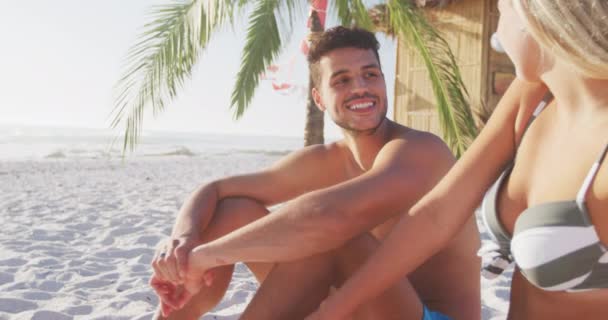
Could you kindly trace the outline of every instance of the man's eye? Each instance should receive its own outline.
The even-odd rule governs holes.
[[[366,74],[366,77],[370,78],[374,78],[379,76],[378,74],[373,72],[370,72]]]
[[[337,85],[346,84],[351,80],[348,78],[342,78],[338,79],[335,83]]]

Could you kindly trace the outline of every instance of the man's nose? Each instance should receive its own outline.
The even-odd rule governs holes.
[[[366,80],[362,77],[355,77],[353,81],[352,91],[355,92],[361,93],[362,92],[368,92],[368,85]]]

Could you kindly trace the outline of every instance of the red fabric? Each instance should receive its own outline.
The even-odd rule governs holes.
[[[306,39],[302,39],[301,43],[300,44],[300,51],[306,56],[308,55],[309,49],[308,41]]]
[[[285,83],[278,84],[273,82],[272,85],[273,89],[277,91],[281,90],[285,90],[291,88],[292,86],[291,84]]]
[[[316,11],[318,17],[322,28],[325,28],[326,14],[327,4],[327,0],[315,0],[311,1],[309,18],[307,22],[307,27],[310,28],[311,26],[311,20],[310,16],[314,10],[315,11]]]
[[[279,70],[279,66],[275,64],[268,66],[267,69],[268,70],[273,73],[278,71]]]

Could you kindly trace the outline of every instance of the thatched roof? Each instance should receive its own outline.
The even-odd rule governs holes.
[[[457,0],[414,0],[419,7],[442,7],[454,2],[459,1]]]
[[[395,31],[389,28],[389,14],[386,4],[378,4],[367,10],[370,17],[375,28],[375,31],[384,33],[390,36],[395,36]],[[429,8],[441,8],[455,2],[462,1],[460,0],[412,0],[410,1],[415,2],[418,7]]]

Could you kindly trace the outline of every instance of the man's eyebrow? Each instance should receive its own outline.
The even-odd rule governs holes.
[[[331,74],[330,79],[331,79],[342,74],[344,74],[350,72],[346,69],[341,69],[337,71],[335,71],[335,72]]]
[[[350,71],[346,69],[341,69],[331,74],[330,79],[331,79],[342,74],[348,73]],[[362,70],[367,69],[380,69],[380,67],[377,63],[373,63],[361,67]]]
[[[368,68],[380,69],[380,66],[376,63],[371,63],[373,64],[369,64],[362,67],[361,69],[370,69]]]

